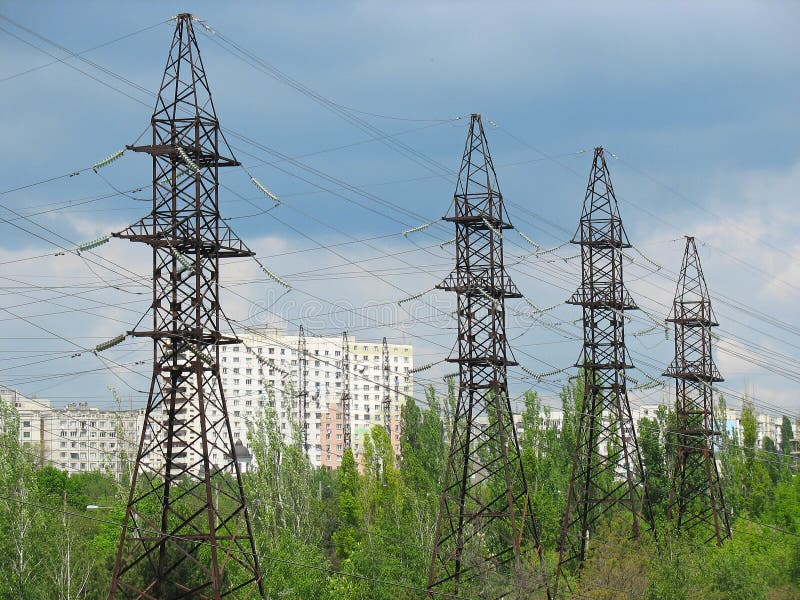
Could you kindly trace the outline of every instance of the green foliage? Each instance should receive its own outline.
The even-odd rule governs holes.
[[[785,414],[782,418],[781,430],[780,434],[781,436],[780,447],[781,451],[784,455],[788,455],[791,451],[791,443],[794,438],[790,419]]]
[[[339,470],[313,469],[297,444],[286,444],[272,412],[253,425],[248,442],[257,466],[243,476],[268,598],[350,600],[423,598],[447,452],[448,414],[452,414],[455,395],[451,386],[448,397],[440,398],[427,389],[425,408],[409,400],[402,412],[402,460],[397,461],[386,430],[376,426],[364,437],[362,462],[357,463],[352,452],[345,452]],[[657,543],[646,538],[639,544],[628,538],[629,524],[613,519],[591,535],[588,561],[573,579],[575,597],[599,599],[640,598],[655,600],[767,598],[800,598],[800,478],[782,453],[788,442],[783,434],[778,449],[766,437],[761,451],[755,445],[755,418],[744,410],[745,437],[739,442],[724,434],[717,447],[727,505],[732,509],[733,538],[719,548],[675,535],[663,527]],[[126,486],[102,473],[71,475],[42,464],[33,448],[19,445],[17,416],[12,407],[0,405],[0,598],[16,600],[100,600],[106,598],[127,495]],[[520,442],[532,507],[541,525],[543,545],[552,577],[564,500],[572,466],[582,394],[579,380],[562,390],[563,422],[557,422],[535,392],[525,393]],[[664,508],[675,442],[670,443],[673,415],[664,410],[639,424],[639,441],[651,495],[658,508]],[[469,598],[490,594],[495,577],[486,572],[474,590],[462,590]],[[521,571],[515,583],[523,591],[532,575]],[[110,508],[87,512],[87,503]]]
[[[669,494],[669,473],[666,461],[665,447],[663,442],[665,431],[658,419],[642,418],[639,422],[639,430],[638,439],[648,490],[649,497],[655,514],[665,514]]]
[[[524,395],[525,406],[522,416],[523,431],[519,440],[522,452],[523,465],[526,476],[533,510],[539,521],[544,544],[549,547],[555,546],[560,528],[560,520],[564,507],[566,490],[571,469],[571,457],[562,449],[558,429],[550,423],[551,413],[549,408],[543,407],[537,393],[530,391]]]

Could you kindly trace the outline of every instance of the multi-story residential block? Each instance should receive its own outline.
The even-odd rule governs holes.
[[[300,443],[299,410],[300,403],[299,370],[304,363],[307,383],[307,451],[312,465],[338,467],[344,450],[342,399],[344,391],[342,368],[342,340],[337,337],[307,337],[305,362],[299,359],[297,337],[280,334],[274,329],[241,336],[242,343],[220,347],[220,374],[239,463],[248,467],[252,458],[249,448],[248,433],[250,429],[264,426],[265,407],[275,410],[276,425],[287,443]],[[144,419],[142,410],[114,411],[91,408],[85,403],[71,404],[64,408],[53,408],[48,401],[27,398],[14,391],[0,389],[1,397],[16,408],[20,418],[20,441],[36,449],[42,460],[68,472],[106,471],[118,476],[129,462],[135,459]],[[385,381],[383,344],[359,341],[351,337],[349,341],[351,446],[357,460],[363,459],[364,435],[374,426],[385,426],[384,401],[388,395],[390,406],[388,418],[394,451],[400,454],[400,412],[405,399],[413,390],[413,350],[411,345],[388,344],[388,390]],[[182,448],[180,438],[175,459],[194,463],[198,449],[193,447],[196,440],[186,440]],[[221,461],[225,439],[211,440],[211,461]],[[187,420],[192,415],[178,415]]]
[[[140,433],[143,423],[143,415],[141,410],[104,410],[89,407],[86,402],[68,404],[64,409],[52,409],[41,414],[41,426],[43,434],[42,455],[45,461],[69,473],[101,471],[118,477],[135,462]]]
[[[49,401],[25,397],[14,390],[0,389],[0,396],[2,400],[15,408],[19,419],[19,441],[36,454],[43,463],[70,473],[100,471],[119,477],[125,468],[134,461],[143,421],[142,410],[103,410],[90,407],[84,402],[70,404],[63,408],[52,407]]]
[[[43,444],[44,436],[40,415],[44,411],[50,411],[50,404],[48,400],[31,399],[12,389],[0,388],[0,398],[5,404],[14,408],[19,416],[19,442],[38,448]]]
[[[312,465],[338,467],[344,449],[342,399],[344,388],[342,369],[342,340],[338,337],[307,337],[305,361],[298,356],[298,337],[281,334],[274,329],[240,336],[241,344],[222,346],[220,354],[221,376],[234,438],[247,446],[248,427],[258,426],[267,406],[275,408],[279,430],[287,443],[299,443],[299,369],[304,361],[307,382],[307,432],[308,454]],[[358,461],[363,457],[363,435],[374,426],[384,424],[383,400],[388,390],[391,407],[389,416],[392,441],[396,454],[400,452],[399,424],[401,406],[413,390],[413,348],[409,345],[389,344],[389,391],[384,384],[383,348],[381,343],[359,341],[349,337],[350,391],[352,449]]]
[[[764,438],[769,436],[776,445],[780,444],[781,437],[782,417],[763,413],[755,412],[757,440],[756,444],[758,449],[763,449]],[[718,418],[717,426],[720,431],[724,427],[729,438],[740,444],[743,442],[743,428],[741,424],[741,409],[731,408],[726,408],[726,414],[723,422]],[[655,419],[660,408],[665,407],[672,409],[671,405],[657,404],[643,404],[639,406],[632,406],[631,410],[635,428],[638,433],[639,421],[643,418]],[[563,423],[563,411],[553,408],[549,413],[549,418],[545,426],[560,430]],[[798,435],[800,431],[800,424],[797,419],[790,418],[794,441],[792,447],[796,454]],[[522,425],[518,419],[518,415],[514,415],[518,430],[518,434],[522,434]]]
[[[780,445],[783,416],[758,412],[756,407],[755,417],[756,425],[756,448],[764,450],[764,438],[769,437],[776,445]],[[720,415],[716,415],[716,424],[719,431],[725,430],[729,439],[741,445],[744,439],[744,432],[741,420],[742,412],[740,408],[734,408],[726,407],[724,419]],[[634,415],[637,422],[639,418],[644,417],[654,418],[661,404],[647,404],[637,409],[638,416]],[[797,418],[789,418],[794,441],[792,448],[796,447],[800,425]]]

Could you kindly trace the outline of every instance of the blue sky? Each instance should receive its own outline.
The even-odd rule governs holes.
[[[260,324],[252,306],[270,306],[294,333],[301,314],[311,332],[332,334],[347,326],[360,338],[414,342],[420,364],[442,360],[453,341],[452,324],[424,303],[392,307],[399,298],[429,289],[447,273],[452,247],[437,247],[452,236],[443,223],[405,239],[401,231],[443,216],[451,199],[467,123],[458,117],[481,111],[511,219],[524,234],[549,248],[567,241],[576,227],[593,147],[601,144],[616,155],[610,165],[629,239],[661,270],[640,258],[628,268],[629,288],[652,317],[666,317],[686,234],[697,235],[708,281],[716,300],[722,338],[718,361],[732,394],[750,393],[768,411],[798,412],[796,308],[800,289],[800,245],[796,204],[800,173],[800,43],[794,30],[800,8],[789,2],[655,3],[426,2],[211,3],[6,2],[0,13],[18,24],[0,19],[0,127],[3,149],[0,192],[80,169],[134,141],[148,126],[153,98],[137,87],[156,92],[172,32],[169,17],[178,12],[193,11],[214,30],[197,32],[222,127],[259,141],[261,149],[231,138],[237,157],[285,203],[267,214],[248,217],[269,204],[240,170],[224,172],[223,214],[271,268],[297,288],[277,301],[281,289],[260,280],[254,264],[238,263],[229,267],[226,309],[236,320]],[[148,182],[149,160],[129,153],[96,176],[92,172],[0,195],[4,219],[13,220],[13,210],[29,218],[1,223],[0,255],[4,307],[0,382],[60,403],[84,395],[97,402],[108,400],[107,384],[139,404],[148,379],[146,342],[128,342],[107,356],[125,366],[112,375],[86,348],[130,328],[147,308],[146,285],[121,284],[95,264],[54,252],[125,226],[147,210],[147,190],[78,204],[78,200],[135,188]],[[519,361],[536,374],[570,366],[578,355],[575,307],[559,306],[540,323],[514,322],[510,328]],[[510,238],[506,250],[515,280],[531,302],[547,308],[566,299],[578,283],[574,248],[521,259],[530,248],[522,238]],[[657,330],[629,339],[634,361],[645,372],[656,377],[669,359],[671,344]],[[147,279],[148,249],[114,241],[96,252]],[[230,52],[232,41],[342,109],[334,111]],[[131,36],[82,55],[95,65],[71,57],[50,42],[78,52],[139,31]],[[328,316],[332,305],[352,307],[358,323]],[[551,401],[569,370],[538,387]],[[669,391],[633,392],[634,403],[669,398]],[[640,314],[628,326],[629,333],[645,331],[651,323]],[[453,299],[433,293],[427,300],[445,311]],[[511,387],[518,392],[530,383],[515,369]],[[439,364],[419,378],[435,379],[451,369]],[[569,335],[553,331],[560,322]],[[766,324],[758,312],[777,320]],[[781,359],[781,375],[771,364]]]

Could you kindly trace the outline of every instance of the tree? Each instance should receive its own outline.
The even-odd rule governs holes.
[[[665,448],[662,439],[662,427],[657,419],[642,418],[639,422],[638,431],[638,438],[649,496],[654,513],[663,514],[665,510],[669,492],[668,470],[666,462]]]
[[[0,483],[0,528],[3,532],[0,543],[0,597],[21,600],[39,597],[32,582],[36,579],[37,571],[44,559],[43,547],[40,542],[47,538],[44,530],[45,518],[43,511],[37,509],[38,497],[36,486],[36,473],[37,455],[19,442],[19,416],[14,407],[0,399]]]
[[[359,527],[362,522],[362,508],[360,504],[361,490],[361,484],[358,470],[352,450],[348,448],[344,452],[340,466],[337,472],[339,483],[339,525],[333,535],[333,540],[335,545],[337,557],[341,560],[347,559],[355,549],[361,537]]]
[[[597,532],[588,546],[588,555],[579,572],[578,590],[575,596],[589,600],[610,600],[643,598],[650,585],[650,561],[653,551],[648,542],[632,540],[626,533],[628,526],[623,522],[611,521]]]
[[[549,548],[555,547],[558,536],[561,514],[564,509],[564,498],[569,479],[572,459],[563,450],[558,427],[551,422],[551,410],[547,407],[543,407],[537,393],[529,390],[524,395],[525,408],[521,416],[522,432],[519,440],[532,508],[540,523],[542,545]]]
[[[243,481],[247,489],[255,538],[262,557],[262,571],[271,574],[263,580],[268,596],[295,599],[325,597],[329,578],[323,570],[297,568],[297,564],[307,564],[319,567],[328,564],[322,542],[326,520],[322,518],[322,499],[314,471],[302,448],[297,443],[287,444],[281,433],[274,408],[267,406],[263,418],[249,427],[248,439],[253,455],[253,469],[244,475]],[[295,423],[294,439],[299,439],[299,429]]]
[[[762,443],[763,452],[759,452],[759,457],[765,464],[773,484],[777,484],[783,463],[783,458],[778,451],[778,449],[773,440],[768,436],[763,436]]]
[[[792,450],[793,432],[790,419],[785,414],[782,418],[780,437],[781,435],[780,447],[781,451],[784,455],[789,456]]]

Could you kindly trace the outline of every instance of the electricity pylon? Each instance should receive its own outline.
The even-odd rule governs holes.
[[[390,359],[387,338],[384,336],[382,347],[382,363],[383,404],[382,402],[384,426],[389,436],[390,442],[392,441],[391,418],[391,409],[392,405],[390,391]]]
[[[447,359],[459,365],[458,394],[428,580],[428,598],[434,593],[475,593],[484,598],[526,598],[549,595],[538,528],[530,503],[508,391],[507,367],[516,363],[511,355],[505,332],[505,299],[522,297],[503,267],[503,232],[513,228],[506,213],[479,114],[472,115],[454,198],[454,215],[443,218],[456,226],[456,267],[438,288],[456,292],[458,308],[457,356]]]
[[[154,339],[153,373],[138,453],[113,572],[109,599],[260,598],[265,597],[220,376],[219,346],[240,341],[219,331],[224,316],[219,303],[220,259],[253,256],[220,217],[218,198],[220,168],[239,164],[219,154],[220,129],[189,14],[177,15],[175,32],[152,119],[152,144],[128,148],[152,156],[153,212],[116,236],[153,247],[153,329],[131,334]]]
[[[347,331],[342,333],[342,366],[343,388],[341,399],[343,426],[343,450],[352,449],[351,407],[350,364],[350,349]]]
[[[731,533],[714,452],[714,437],[719,435],[714,423],[713,394],[712,383],[724,381],[713,360],[711,327],[718,326],[712,307],[694,238],[686,236],[686,245],[671,315],[666,321],[674,324],[675,359],[663,375],[676,379],[676,395],[675,400],[677,452],[672,474],[667,516],[676,529],[696,533],[706,542],[714,541],[719,546]]]
[[[303,325],[301,324],[299,329],[298,342],[298,423],[301,439],[300,443],[303,452],[307,454],[309,449],[308,438],[308,368],[307,345],[306,338]]]
[[[638,540],[642,524],[655,531],[626,385],[626,369],[633,368],[625,346],[624,325],[626,311],[638,309],[624,286],[622,249],[631,247],[624,229],[602,147],[596,148],[578,229],[572,242],[581,246],[582,284],[567,303],[582,306],[584,339],[581,358],[578,364],[582,371],[583,397],[577,409],[580,416],[573,466],[561,528],[558,570],[554,586],[557,592],[561,577],[584,561],[591,534],[602,519],[622,510],[629,515],[631,536]]]

